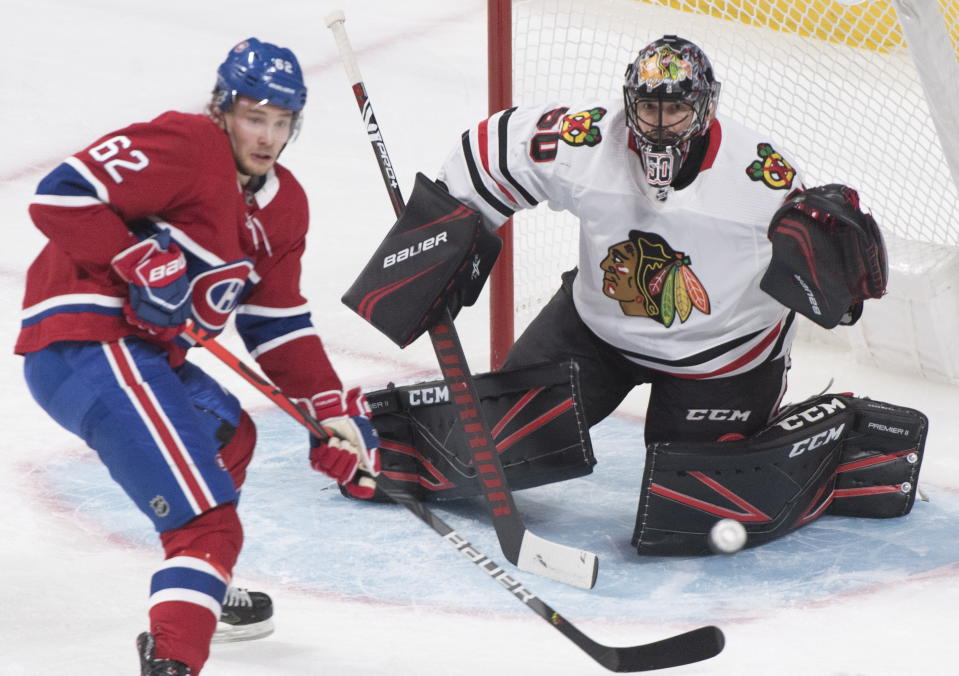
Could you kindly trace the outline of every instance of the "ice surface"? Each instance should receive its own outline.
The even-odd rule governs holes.
[[[310,92],[303,133],[283,157],[310,193],[313,221],[304,284],[335,364],[348,382],[371,387],[438,376],[426,340],[402,352],[339,304],[340,297],[393,217],[324,17],[339,4],[300,1],[131,3],[118,0],[37,0],[5,6],[0,117],[7,141],[0,157],[0,196],[5,238],[0,250],[0,297],[10,317],[0,327],[7,354],[0,358],[4,438],[0,474],[0,675],[133,674],[137,670],[133,639],[145,627],[148,579],[160,556],[150,526],[128,503],[89,449],[58,427],[33,403],[23,383],[20,359],[8,353],[17,333],[23,274],[43,242],[25,213],[37,180],[60,159],[108,130],[173,109],[199,111],[213,82],[213,71],[233,42],[252,35],[295,48],[307,73]],[[676,669],[672,674],[899,675],[957,673],[951,642],[959,625],[959,429],[957,388],[888,375],[854,363],[847,354],[799,345],[786,399],[796,401],[827,386],[922,409],[932,421],[921,483],[931,499],[902,519],[875,521],[826,517],[784,539],[728,558],[640,560],[629,546],[642,464],[642,392],[632,395],[620,413],[593,430],[598,466],[590,477],[518,493],[515,501],[536,534],[600,554],[598,586],[589,593],[516,570],[516,577],[597,641],[611,645],[647,642],[704,624],[719,624],[727,634],[727,649],[710,662]],[[273,594],[278,632],[263,641],[213,646],[208,676],[485,674],[576,675],[607,673],[401,508],[350,504],[306,465],[304,432],[202,352],[195,358],[239,395],[257,420],[261,438],[240,505],[247,541],[237,569],[238,582]],[[485,2],[353,0],[345,7],[349,31],[392,158],[407,193],[417,170],[433,174],[464,128],[485,114]],[[440,515],[494,560],[506,565],[480,503],[438,506]],[[467,309],[458,322],[475,371],[488,365],[483,312]],[[235,336],[224,341],[242,353]]]

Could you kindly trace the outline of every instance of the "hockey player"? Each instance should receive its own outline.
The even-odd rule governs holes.
[[[41,181],[29,213],[49,241],[29,269],[17,353],[25,355],[25,376],[34,398],[56,421],[91,446],[132,501],[153,522],[166,556],[150,581],[149,629],[137,638],[142,674],[198,675],[208,656],[211,637],[227,628],[226,638],[255,638],[271,631],[272,603],[267,595],[231,587],[230,579],[244,537],[235,506],[256,439],[255,426],[236,398],[185,357],[192,342],[180,335],[189,319],[210,333],[220,332],[235,309],[236,328],[263,371],[289,395],[298,399],[338,437],[325,444],[311,438],[310,463],[360,497],[373,490],[364,470],[375,470],[378,440],[359,389],[346,391],[324,350],[298,285],[308,223],[307,198],[293,174],[276,161],[299,127],[307,91],[297,59],[291,50],[249,37],[232,48],[218,69],[215,89],[205,115],[166,112],[153,120],[109,133],[64,161]]]
[[[457,216],[466,222],[476,212],[493,228],[517,211],[544,203],[579,217],[579,267],[564,274],[561,287],[510,349],[503,370],[514,373],[538,363],[578,363],[578,381],[571,388],[582,405],[588,427],[606,418],[638,384],[651,386],[645,424],[647,461],[634,540],[641,553],[698,554],[709,526],[718,516],[740,516],[754,523],[755,543],[779,536],[823,513],[838,494],[846,498],[843,514],[898,516],[909,511],[926,427],[920,413],[829,398],[798,424],[774,420],[784,392],[797,311],[828,327],[858,320],[864,299],[881,297],[886,281],[885,249],[874,219],[860,209],[857,191],[839,184],[805,189],[795,167],[767,137],[717,113],[721,86],[706,55],[695,44],[667,35],[642,48],[626,72],[623,101],[522,106],[502,111],[467,131],[440,171],[436,184],[448,192],[415,190],[399,223],[423,237]],[[528,478],[540,467],[542,477],[576,476],[573,454],[560,469],[550,451],[578,441],[574,435],[545,447],[503,451],[502,463],[512,484],[537,485]],[[893,470],[862,479],[844,470],[846,459],[861,460],[862,439],[846,443],[853,427],[849,411],[858,411],[855,425],[876,423],[855,433],[867,436],[880,429],[903,431],[899,438],[870,447],[892,449],[883,458],[867,460]],[[432,450],[433,441],[419,442],[415,427],[426,421],[445,431],[432,413],[407,403],[404,414],[414,419],[413,433],[396,439],[418,444],[432,471],[456,449]],[[391,325],[389,305],[367,302],[361,313],[379,328]],[[425,253],[391,274],[410,280],[427,277]],[[748,478],[736,490],[693,471],[706,468]],[[523,402],[503,416],[503,402],[489,401],[487,415],[502,416],[494,430],[510,421]],[[761,469],[791,477],[784,488],[759,478]],[[439,477],[422,472],[424,484],[460,484],[451,473]],[[854,486],[844,494],[831,490],[841,472]],[[882,495],[877,506],[849,500],[867,495]],[[742,504],[763,505],[763,510],[740,512]],[[713,458],[702,467],[689,462],[693,458]],[[578,464],[591,463],[587,447]],[[894,422],[867,419],[888,414]],[[380,302],[387,294],[366,292]]]
[[[570,211],[580,219],[579,267],[563,275],[562,286],[509,351],[505,368],[572,357],[579,363],[584,407],[590,426],[607,417],[636,385],[651,385],[645,428],[646,443],[674,439],[712,441],[725,435],[749,435],[762,427],[777,408],[784,390],[790,347],[795,328],[794,313],[759,287],[772,255],[767,233],[772,218],[789,194],[803,189],[797,169],[766,137],[716,113],[721,87],[703,50],[686,40],[669,35],[642,48],[626,74],[623,101],[520,107],[499,112],[466,133],[437,178],[452,194],[497,226],[515,212],[545,202],[553,209]]]

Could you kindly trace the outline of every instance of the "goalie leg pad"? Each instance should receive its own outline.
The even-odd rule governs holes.
[[[832,503],[826,513],[838,515],[879,518],[899,517],[909,513],[914,503],[929,421],[920,411],[865,399],[854,399],[857,414],[853,432],[847,437],[838,471]]]
[[[581,404],[578,398],[578,368],[573,361],[476,375],[475,379],[486,419],[489,424],[511,489],[516,490],[590,474],[595,461]],[[422,501],[482,496],[468,448],[445,382],[440,380],[402,387],[393,387],[366,394],[380,438],[381,470],[403,486],[408,492]]]
[[[454,317],[462,306],[475,303],[503,243],[484,223],[481,216],[422,174],[417,174],[413,192],[405,209],[362,272],[342,299],[344,303],[401,347],[405,347],[436,323],[448,307]]]
[[[706,538],[713,524],[721,518],[735,518],[747,528],[747,546],[762,545],[814,520],[824,513],[876,517],[901,516],[911,511],[928,423],[924,415],[915,410],[846,395],[824,394],[783,410],[767,427],[749,439],[722,443],[656,443],[649,445],[633,542],[640,554],[690,556],[710,553]]]

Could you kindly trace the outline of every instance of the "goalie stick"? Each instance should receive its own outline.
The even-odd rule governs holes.
[[[613,647],[597,643],[483,554],[432,511],[405,491],[403,487],[381,473],[376,479],[377,486],[395,502],[406,508],[515,597],[566,637],[602,666],[614,672],[638,672],[674,667],[709,659],[722,651],[725,641],[722,631],[716,626],[707,626],[654,642],[631,646]],[[328,440],[331,435],[317,420],[299,407],[269,380],[248,366],[222,345],[210,334],[191,322],[184,333],[198,344],[204,347],[319,438]]]
[[[521,569],[589,590],[595,585],[599,562],[596,555],[588,551],[553,542],[537,536],[526,528],[516,507],[488,424],[479,405],[480,401],[452,316],[448,309],[441,320],[428,331],[442,373],[450,392],[459,393],[454,399],[459,421],[469,445],[477,480],[481,486],[502,551],[508,561]],[[326,25],[333,33],[375,156],[396,215],[400,215],[404,206],[396,175],[377,122],[344,25],[345,14],[339,9],[326,16]]]

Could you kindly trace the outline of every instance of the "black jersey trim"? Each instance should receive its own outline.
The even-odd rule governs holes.
[[[497,124],[498,138],[499,169],[508,182],[517,190],[530,205],[534,206],[538,204],[538,200],[517,181],[510,171],[507,164],[508,148],[508,122],[510,117],[517,108],[513,107],[508,109],[503,112]]]
[[[462,145],[464,156],[473,186],[479,196],[483,198],[490,206],[503,215],[507,217],[512,217],[514,211],[495,198],[486,187],[482,180],[471,149],[468,130],[462,134]]]
[[[653,363],[674,367],[682,367],[695,366],[712,360],[739,346],[752,340],[770,329],[766,328],[740,337],[697,354],[678,360],[671,360],[654,357],[616,347],[618,351],[625,355]]]
[[[775,344],[773,349],[770,353],[770,359],[775,358],[782,350],[785,341],[796,315],[795,311],[790,311],[787,316],[783,324],[783,328]]]

